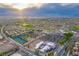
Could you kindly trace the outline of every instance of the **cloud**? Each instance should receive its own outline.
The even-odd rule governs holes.
[[[35,16],[39,16],[37,17],[42,16],[40,17],[45,16],[64,16],[68,17],[66,16],[71,17],[79,17],[79,4],[72,4],[74,3],[70,4],[72,3],[68,4],[64,3],[65,4],[59,3],[46,3],[44,4],[39,8],[34,7],[30,8],[26,8],[24,11],[23,15],[28,16],[33,16],[31,17]],[[6,8],[2,9],[4,10],[3,14],[7,15],[5,14],[9,15],[7,14],[12,15],[19,15],[18,12],[14,12],[17,10],[13,10],[13,8],[2,6]],[[1,14],[2,12],[0,10],[0,12]],[[0,9],[1,10],[1,7]],[[4,14],[4,12],[5,12],[5,13]]]
[[[75,17],[79,17],[79,4],[58,4],[54,3],[56,4],[52,3],[48,3],[50,4],[45,4],[39,9],[35,9],[33,8],[32,10],[32,8],[27,11],[26,14],[28,16],[64,16]]]
[[[60,3],[61,6],[66,6],[71,5],[71,3]]]

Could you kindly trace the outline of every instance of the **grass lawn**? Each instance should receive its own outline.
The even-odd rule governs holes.
[[[79,25],[75,25],[77,26],[74,26],[73,25],[72,30],[77,31],[79,31]]]

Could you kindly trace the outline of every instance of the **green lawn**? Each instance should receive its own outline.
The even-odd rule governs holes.
[[[73,25],[72,30],[77,31],[79,31],[79,25],[75,25],[77,26],[74,26]]]
[[[33,25],[31,24],[26,23],[22,24],[22,27],[27,30],[32,30],[33,29]]]

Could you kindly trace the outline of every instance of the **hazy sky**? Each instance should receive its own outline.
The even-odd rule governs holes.
[[[44,4],[39,8],[31,7],[33,8],[27,8],[25,9],[23,14],[26,16],[33,16],[31,17],[36,16],[60,16],[73,17],[79,17],[79,4],[66,4],[62,3],[64,4],[59,3],[61,4],[53,3],[47,3],[49,4],[46,3]],[[20,14],[12,9],[13,8],[9,8],[6,6],[2,6],[1,4],[0,9],[0,16],[16,16]]]

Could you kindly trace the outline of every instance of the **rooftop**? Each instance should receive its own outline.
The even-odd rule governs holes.
[[[1,40],[0,41],[0,53],[6,52],[11,50],[12,49],[16,47],[16,45],[11,42],[7,40],[3,40],[5,39]]]

